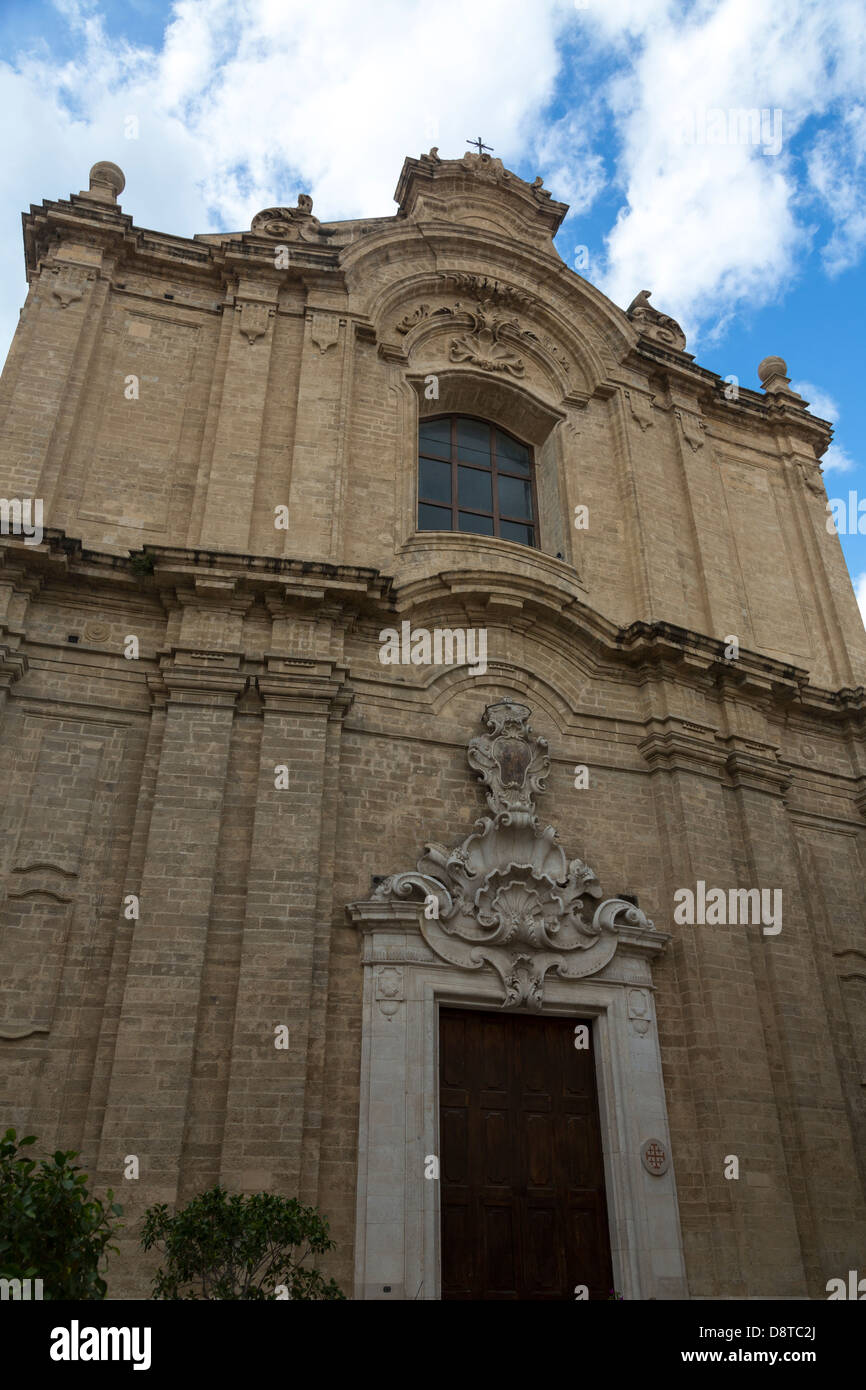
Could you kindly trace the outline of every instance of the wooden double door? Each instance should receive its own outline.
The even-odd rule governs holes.
[[[440,1010],[440,1170],[442,1223],[442,1298],[452,1300],[574,1300],[576,1286],[586,1285],[590,1298],[607,1299],[613,1284],[604,1185],[603,1165],[593,1052],[575,1047],[575,1020],[446,1009]]]

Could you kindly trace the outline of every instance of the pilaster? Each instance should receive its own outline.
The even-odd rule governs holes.
[[[296,1196],[301,1178],[305,1112],[315,1108],[316,1097],[309,1099],[310,1055],[323,1041],[311,1035],[315,971],[322,968],[317,935],[326,931],[330,910],[328,881],[322,877],[328,863],[335,811],[327,802],[328,763],[338,755],[331,729],[341,720],[351,700],[343,670],[330,662],[271,653],[257,685],[263,704],[258,793],[256,797],[221,1174],[222,1181],[235,1188],[278,1190]],[[277,1028],[288,1029],[288,1046],[278,1046]]]
[[[278,279],[250,278],[242,273],[237,279],[232,303],[223,310],[235,320],[229,334],[218,420],[211,458],[200,540],[202,546],[242,553],[248,549],[256,490],[265,409],[270,379],[270,367],[278,293]]]
[[[199,1011],[200,990],[211,905],[234,707],[245,682],[237,671],[209,670],[168,657],[162,662],[166,694],[165,721],[141,882],[139,919],[131,922],[119,917],[117,930],[133,933],[99,1151],[99,1168],[103,1179],[117,1187],[127,1154],[138,1156],[140,1181],[125,1186],[127,1216],[137,1216],[148,1204],[176,1200]]]

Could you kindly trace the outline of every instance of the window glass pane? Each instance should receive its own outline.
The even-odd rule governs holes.
[[[459,467],[458,472],[458,500],[460,506],[472,508],[492,513],[492,478],[490,474],[473,468]]]
[[[534,545],[534,533],[532,527],[506,521],[500,521],[500,527],[501,537],[529,545]]]
[[[500,430],[496,430],[495,444],[497,457],[497,467],[507,472],[521,473],[528,475],[530,470],[530,456],[527,448],[505,434]]]
[[[452,516],[451,509],[419,503],[418,530],[452,530]]]
[[[490,467],[490,427],[484,423],[460,416],[457,421],[457,439],[458,455],[462,460],[486,467]]]
[[[493,535],[493,517],[485,517],[463,512],[459,512],[459,528],[461,532],[470,532],[478,534]]]
[[[422,458],[419,461],[419,498],[447,502],[450,506],[451,498],[452,476],[451,464]]]
[[[441,458],[451,458],[451,421],[449,417],[444,419],[421,421],[419,428],[419,452]]]
[[[530,483],[514,478],[503,476],[498,476],[499,509],[501,514],[516,517],[532,518],[532,503]]]

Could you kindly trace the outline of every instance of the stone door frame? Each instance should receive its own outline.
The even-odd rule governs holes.
[[[364,980],[355,1261],[355,1298],[362,1300],[435,1300],[441,1297],[439,1183],[424,1176],[426,1157],[439,1155],[439,1006],[446,1005],[477,1010],[502,1008],[502,986],[493,969],[455,966],[435,956],[421,936],[421,903],[371,901],[349,905],[347,912],[361,934]],[[627,1299],[688,1297],[673,1162],[661,1176],[649,1173],[640,1156],[646,1141],[656,1139],[671,1154],[660,1052],[654,1015],[651,959],[666,949],[667,934],[631,927],[620,930],[615,957],[598,973],[579,979],[546,978],[542,1013],[592,1020],[607,1205],[615,1288]]]

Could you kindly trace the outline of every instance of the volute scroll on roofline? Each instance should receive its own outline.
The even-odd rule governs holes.
[[[550,764],[546,740],[535,736],[529,724],[531,709],[509,698],[486,707],[482,719],[488,732],[469,741],[468,760],[484,785],[491,815],[478,819],[473,833],[452,849],[436,843],[427,844],[415,870],[394,874],[378,884],[372,901],[385,902],[416,898],[425,901],[418,928],[434,955],[462,969],[477,970],[489,965],[499,974],[504,992],[503,1007],[542,1009],[546,974],[574,980],[598,972],[614,957],[621,928],[654,932],[653,925],[639,908],[621,897],[602,900],[602,890],[593,870],[579,859],[567,860],[553,825],[542,826],[535,812],[535,797],[545,791]]]
[[[642,335],[677,351],[685,351],[686,337],[679,323],[671,317],[662,313],[649,303],[651,291],[642,289],[634,298],[626,311],[626,315]]]
[[[254,215],[251,225],[251,232],[287,241],[317,241],[321,238],[330,238],[336,234],[336,229],[323,227],[318,218],[312,214],[313,200],[308,194],[299,194],[296,208],[280,207],[267,208]]]

